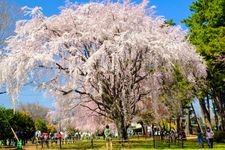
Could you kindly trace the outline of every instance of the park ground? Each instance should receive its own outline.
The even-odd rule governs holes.
[[[117,139],[113,139],[113,150],[137,150],[162,149],[166,150],[173,149],[180,150],[178,149],[193,150],[199,150],[197,143],[197,139],[194,137],[189,137],[184,143],[184,147],[182,148],[181,142],[174,144],[176,143],[171,143],[170,145],[165,141],[156,140],[155,145],[155,149],[153,146],[153,140],[149,138],[145,138],[142,137],[138,138],[132,138],[127,141],[129,142],[125,142],[123,143]],[[90,140],[81,140],[77,141],[74,143],[66,144],[62,144],[62,149],[71,150],[104,150],[105,148],[105,141],[101,139],[99,140],[94,140],[93,144],[93,148]],[[54,145],[49,144],[49,149],[45,144],[43,148],[42,149],[40,145],[39,144],[37,148],[35,144],[28,143],[27,145],[22,148],[25,150],[41,150],[45,149],[50,150],[55,150],[60,149],[58,145]],[[225,150],[225,143],[215,143],[214,141],[214,150]],[[207,144],[205,141],[204,148],[200,148],[203,149],[209,149],[207,148]],[[2,148],[2,150],[8,149],[12,150],[16,148]]]

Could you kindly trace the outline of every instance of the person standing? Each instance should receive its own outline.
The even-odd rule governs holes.
[[[111,132],[109,128],[109,125],[106,125],[106,127],[104,131],[104,134],[106,142],[106,150],[112,150],[112,136]]]
[[[57,139],[59,140],[60,150],[62,147],[62,135],[60,131],[57,135]]]
[[[213,138],[214,134],[212,130],[208,127],[207,126],[206,133],[206,139],[208,143],[208,147],[211,148],[213,148]]]
[[[197,132],[198,146],[200,148],[204,148],[204,142],[203,135],[200,129],[198,129]]]

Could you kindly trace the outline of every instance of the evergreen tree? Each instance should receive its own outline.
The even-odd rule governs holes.
[[[202,55],[205,60],[208,67],[208,83],[209,87],[206,91],[205,89],[203,97],[199,104],[203,104],[202,107],[205,114],[209,114],[207,118],[210,120],[209,99],[212,99],[213,104],[214,108],[215,117],[217,117],[217,113],[218,113],[220,120],[219,119],[221,126],[221,130],[225,130],[225,115],[224,111],[225,107],[225,86],[224,88],[225,80],[225,68],[224,64],[225,52],[225,0],[197,0],[190,6],[190,10],[194,13],[183,21],[189,27],[190,31],[188,38],[190,38],[190,40],[196,47],[198,52]],[[203,107],[208,103],[208,109]],[[216,118],[216,123],[218,126],[218,118]]]

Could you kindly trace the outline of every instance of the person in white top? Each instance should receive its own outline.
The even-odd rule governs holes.
[[[106,150],[112,150],[112,136],[110,128],[109,130],[109,125],[106,125],[106,127],[104,131],[104,134],[106,142]]]
[[[213,138],[214,134],[212,130],[208,127],[207,126],[206,133],[206,139],[208,143],[208,147],[211,148],[213,148]]]

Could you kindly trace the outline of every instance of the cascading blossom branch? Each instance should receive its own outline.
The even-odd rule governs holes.
[[[178,65],[182,74],[193,86],[197,85],[197,79],[205,76],[206,72],[205,67],[200,56],[196,54],[195,49],[185,37],[186,33],[178,26],[170,26],[164,23],[165,19],[161,17],[154,16],[152,8],[147,8],[147,1],[143,1],[141,4],[119,3],[90,3],[64,8],[59,15],[48,17],[43,16],[40,7],[30,11],[32,18],[29,20],[18,21],[16,26],[15,35],[8,40],[8,48],[10,51],[1,62],[1,70],[0,83],[6,85],[8,93],[12,96],[16,96],[21,88],[27,81],[31,81],[38,87],[47,91],[57,99],[55,100],[65,101],[64,105],[58,105],[69,109],[66,110],[74,111],[78,122],[85,120],[83,116],[79,121],[79,111],[75,111],[76,109],[89,111],[95,116],[102,116],[114,122],[117,127],[120,137],[127,138],[126,131],[126,127],[130,124],[138,109],[137,103],[145,96],[153,97],[157,100],[155,96],[159,93],[164,80],[173,80],[173,66]]]

